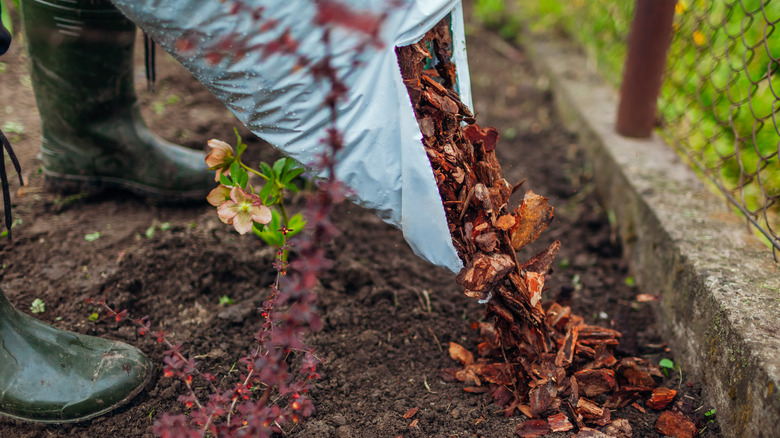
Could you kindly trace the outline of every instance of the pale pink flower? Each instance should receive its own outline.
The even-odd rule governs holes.
[[[219,181],[221,174],[229,175],[229,169],[234,160],[234,155],[232,147],[226,142],[216,139],[210,139],[207,143],[211,150],[205,158],[205,161],[210,170],[217,170],[215,181]]]
[[[218,209],[218,216],[223,222],[231,225],[242,235],[251,230],[254,222],[262,224],[266,224],[270,222],[272,218],[271,210],[263,204],[258,196],[247,192],[239,187],[233,187],[230,191],[230,199],[221,204]]]
[[[207,196],[207,200],[212,206],[219,207],[223,203],[230,199],[230,195],[231,187],[229,187],[221,184],[211,191]]]

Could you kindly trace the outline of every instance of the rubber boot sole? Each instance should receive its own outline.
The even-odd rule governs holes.
[[[143,184],[123,179],[104,176],[92,176],[70,175],[53,172],[43,169],[44,177],[44,187],[46,191],[67,195],[83,193],[90,195],[96,195],[108,190],[117,189],[127,191],[155,203],[173,204],[190,203],[201,201],[205,204],[208,192],[201,189],[190,191],[169,191],[147,186]]]
[[[131,392],[123,399],[116,403],[106,408],[82,417],[71,419],[43,420],[32,418],[26,418],[22,416],[4,413],[0,411],[0,417],[4,417],[16,420],[46,424],[55,424],[74,423],[86,421],[106,414],[118,408],[123,406],[129,402],[148,386],[151,381],[153,372],[150,369],[144,382]]]

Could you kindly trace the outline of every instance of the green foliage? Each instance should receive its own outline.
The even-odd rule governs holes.
[[[502,37],[507,38],[512,38],[516,36],[519,31],[521,23],[520,18],[517,14],[509,13],[510,5],[504,0],[476,0],[474,7],[474,15],[486,26],[497,30]]]
[[[673,361],[669,359],[665,358],[659,362],[659,367],[663,368],[664,369],[674,369],[675,365]]]
[[[100,316],[98,312],[92,312],[89,316],[88,318],[90,322],[95,322],[99,320]]]
[[[679,0],[676,8],[673,43],[669,55],[669,70],[659,101],[659,112],[665,123],[664,134],[671,141],[677,143],[704,165],[729,190],[736,190],[742,185],[742,193],[736,195],[752,210],[761,210],[766,202],[764,193],[771,197],[780,195],[780,159],[777,154],[780,135],[776,114],[780,101],[775,97],[780,89],[780,66],[775,60],[780,58],[780,38],[767,32],[780,17],[780,1],[744,0],[737,2],[698,0]],[[519,13],[529,25],[532,31],[566,34],[586,49],[589,61],[610,82],[618,88],[620,84],[635,1],[602,0],[520,0]],[[769,219],[770,226],[780,227],[778,207],[773,205],[774,217]],[[493,2],[482,0],[477,4]]]
[[[277,247],[282,247],[286,239],[298,234],[304,228],[306,223],[301,214],[297,214],[290,218],[285,229],[283,226],[283,221],[278,210],[272,210],[272,219],[270,223],[263,226],[254,225],[253,232],[264,241],[268,244]]]
[[[253,225],[253,233],[268,244],[279,248],[283,247],[288,239],[302,231],[306,223],[301,214],[288,217],[284,202],[286,193],[299,193],[299,188],[296,184],[297,179],[304,173],[304,169],[294,160],[286,157],[276,160],[272,165],[265,162],[260,162],[257,169],[252,168],[243,163],[241,159],[248,146],[242,141],[238,130],[234,128],[237,141],[235,157],[230,165],[229,175],[220,174],[220,184],[227,186],[237,186],[258,196],[263,204],[271,209],[272,218],[269,224],[260,224],[256,222]],[[250,172],[260,177],[264,180],[262,188],[258,191],[249,185],[249,176]]]
[[[219,306],[227,306],[235,304],[235,301],[227,295],[224,295],[219,298],[219,303],[218,301]]]
[[[2,15],[0,16],[0,20],[5,28],[13,35],[13,29],[12,20],[10,14],[10,9],[7,5],[7,2],[2,8]],[[17,8],[18,8],[18,0],[13,0]]]
[[[101,235],[100,232],[93,232],[95,233],[90,233],[85,235],[85,240],[89,242],[91,242],[95,241],[100,238]]]
[[[23,223],[23,220],[20,218],[15,218],[12,222],[11,227],[12,229],[18,225]],[[0,238],[7,237],[8,233],[8,229],[6,229],[1,232],[0,233]]]
[[[40,314],[45,312],[45,305],[44,301],[39,298],[37,298],[32,301],[30,308],[30,311],[34,314]]]

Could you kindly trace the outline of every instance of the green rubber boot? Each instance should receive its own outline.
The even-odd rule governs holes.
[[[58,423],[81,421],[106,413],[131,399],[144,387],[151,375],[152,366],[141,352],[127,344],[55,329],[13,308],[0,289],[0,415],[33,422]]]
[[[107,0],[20,0],[20,6],[25,42],[30,61],[32,82],[42,123],[42,138],[41,158],[48,187],[60,192],[99,191],[108,187],[119,187],[142,195],[167,201],[203,200],[214,185],[214,174],[207,170],[204,160],[205,154],[167,142],[151,132],[141,117],[134,88],[133,73],[133,55],[136,31],[133,23],[128,20]]]

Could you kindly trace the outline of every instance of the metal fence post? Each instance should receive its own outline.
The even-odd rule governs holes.
[[[636,0],[634,17],[631,28],[621,90],[621,94],[616,125],[616,130],[619,134],[630,137],[646,138],[650,136],[656,121],[657,107],[657,100],[662,84],[667,54],[672,38],[672,27],[677,0]]]

